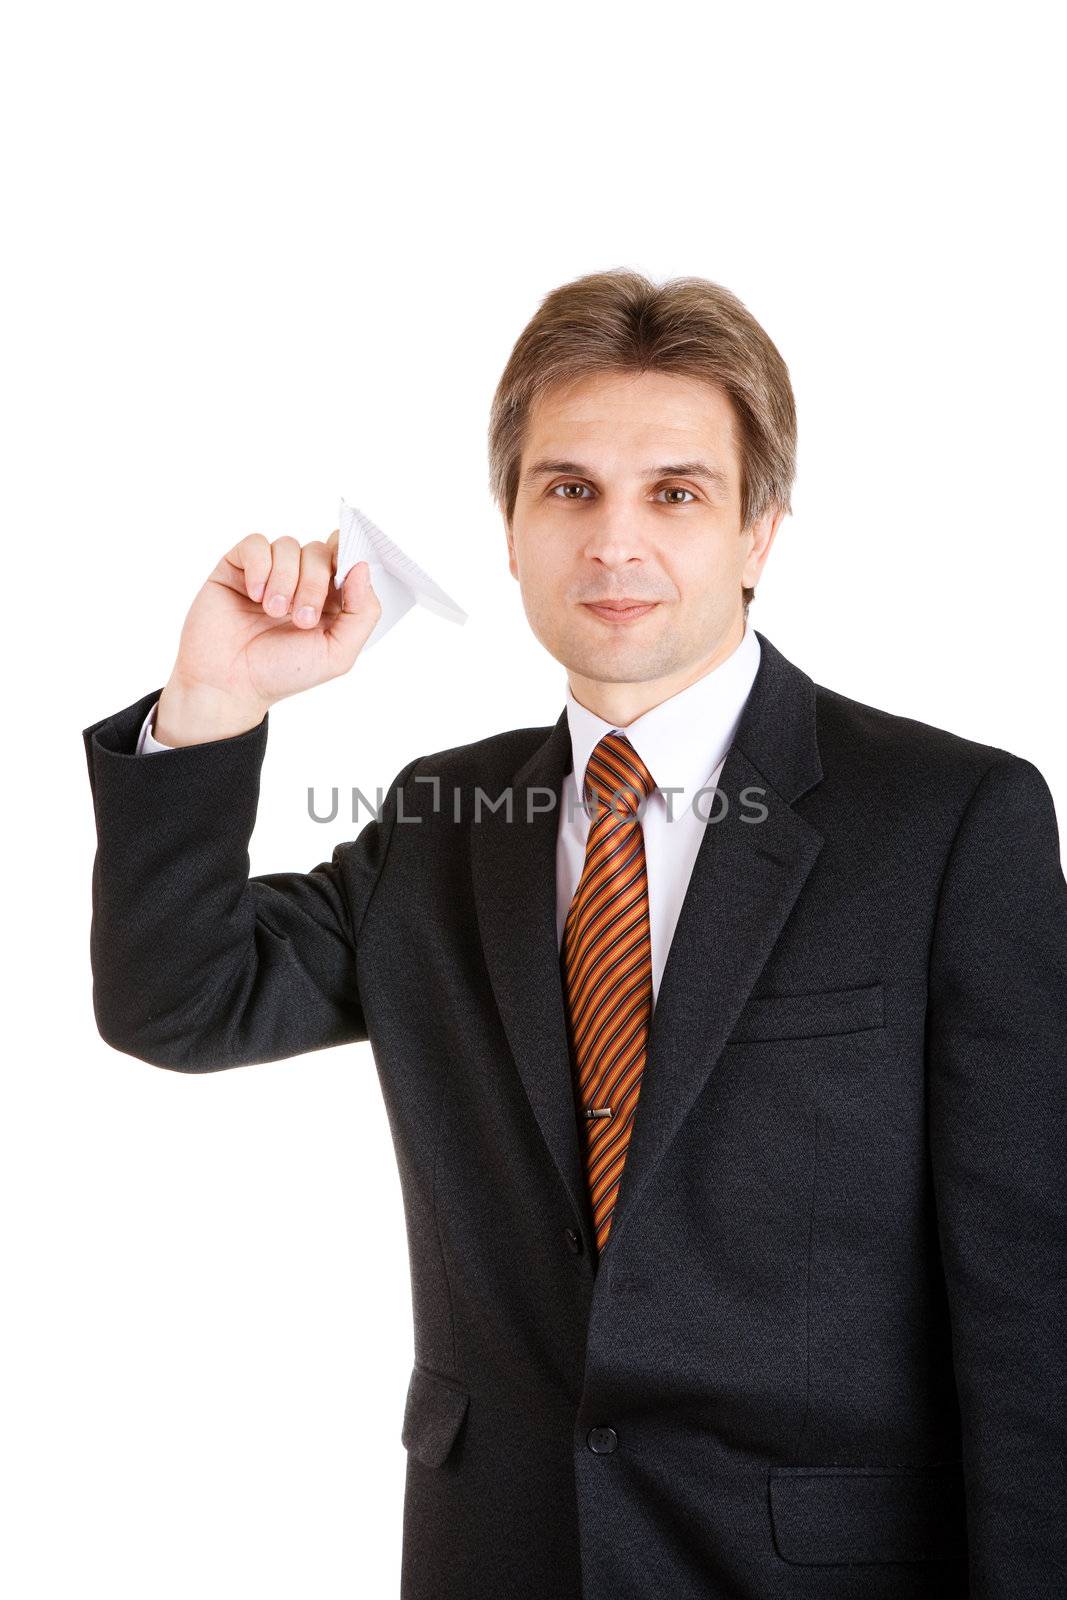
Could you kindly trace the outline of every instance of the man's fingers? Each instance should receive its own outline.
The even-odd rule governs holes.
[[[272,564],[271,544],[262,533],[251,533],[243,538],[227,552],[213,576],[216,580],[247,594],[256,603],[262,598],[264,589]]]
[[[285,536],[271,542],[261,533],[248,534],[227,552],[212,575],[213,579],[248,596],[270,616],[281,619],[292,613],[294,623],[301,628],[315,627],[324,612],[334,613],[344,605],[342,594],[333,589],[339,540],[339,529],[334,529],[326,541],[312,541],[302,547],[295,538]]]
[[[314,540],[301,548],[299,577],[292,604],[294,624],[302,628],[314,627],[317,623],[329,590],[333,569],[332,557],[326,542]]]
[[[368,563],[364,559],[352,567],[346,577],[341,589],[342,601],[341,610],[346,613],[361,614],[365,609],[368,595],[372,596],[376,605],[378,603],[370,584]]]
[[[324,633],[337,674],[349,670],[381,615],[382,607],[369,581],[369,570],[366,561],[360,561],[351,569],[342,587],[342,610],[332,617]]]
[[[290,610],[299,577],[301,561],[301,547],[298,541],[290,536],[283,536],[271,542],[271,566],[262,601],[264,611],[273,618],[284,618]]]

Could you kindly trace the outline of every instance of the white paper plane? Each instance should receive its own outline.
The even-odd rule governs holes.
[[[381,604],[381,616],[362,648],[375,644],[417,602],[449,620],[461,623],[467,621],[467,615],[429,576],[365,515],[341,500],[335,588],[340,588],[352,566],[367,559],[371,585]]]

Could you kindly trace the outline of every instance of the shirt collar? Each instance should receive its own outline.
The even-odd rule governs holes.
[[[566,708],[572,755],[572,785],[579,802],[583,791],[586,765],[598,741],[611,730],[624,733],[646,766],[659,789],[670,789],[670,814],[677,815],[686,809],[727,755],[760,663],[760,646],[754,630],[746,618],[745,635],[733,652],[708,673],[623,727],[610,723],[578,703],[567,685]],[[668,796],[657,796],[660,804],[667,805]]]

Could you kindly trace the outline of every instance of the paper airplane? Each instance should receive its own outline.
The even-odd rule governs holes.
[[[362,559],[368,562],[371,585],[381,605],[381,615],[363,647],[374,644],[417,602],[449,620],[461,623],[467,620],[467,615],[429,576],[365,515],[341,500],[335,587],[340,588],[352,567]]]

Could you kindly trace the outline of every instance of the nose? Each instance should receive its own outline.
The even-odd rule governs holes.
[[[583,548],[583,556],[613,569],[635,560],[643,560],[647,554],[642,537],[633,517],[627,515],[624,509],[598,508],[595,515],[588,517]]]

